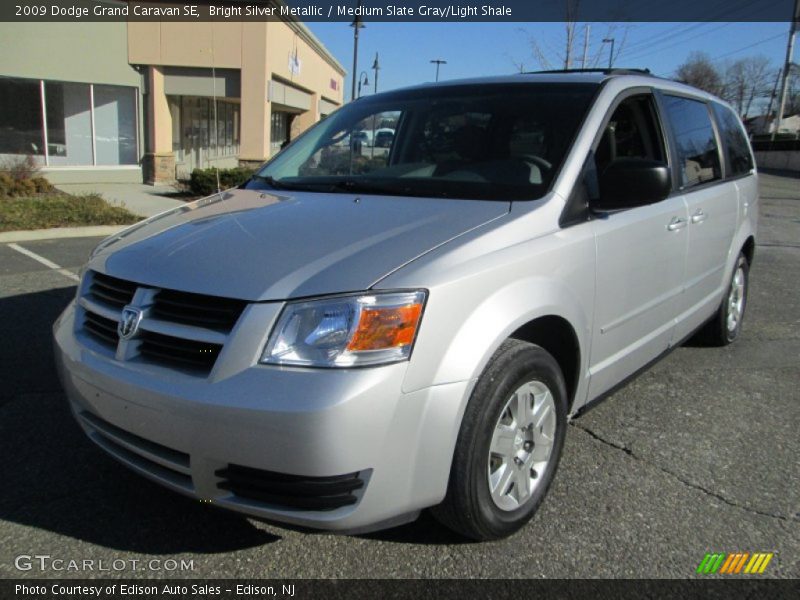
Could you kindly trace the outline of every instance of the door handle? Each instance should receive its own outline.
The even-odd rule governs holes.
[[[687,224],[686,220],[678,217],[673,217],[669,224],[667,226],[667,230],[672,231],[676,231],[684,228]]]
[[[699,209],[691,216],[691,223],[695,224],[703,222],[707,218],[707,214],[701,209]]]

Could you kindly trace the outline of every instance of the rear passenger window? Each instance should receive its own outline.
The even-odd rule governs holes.
[[[674,135],[677,148],[679,173],[681,177],[681,187],[685,188],[720,179],[721,175],[719,152],[708,108],[705,102],[675,96],[665,95],[666,109]]]
[[[726,148],[729,172],[729,177],[749,173],[753,167],[753,162],[749,144],[738,118],[730,109],[714,102],[713,107],[718,121],[721,137]]]

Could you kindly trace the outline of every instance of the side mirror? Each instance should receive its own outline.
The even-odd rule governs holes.
[[[672,186],[670,170],[666,163],[659,161],[637,158],[619,158],[609,164],[599,178],[599,198],[591,202],[590,207],[597,210],[613,210],[630,208],[654,203],[662,200],[670,194]]]

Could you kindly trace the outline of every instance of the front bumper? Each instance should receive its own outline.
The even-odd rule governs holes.
[[[232,370],[223,377],[202,379],[126,362],[95,352],[75,335],[75,310],[71,304],[54,326],[55,352],[59,373],[76,418],[91,439],[124,464],[164,486],[203,501],[259,517],[309,527],[347,532],[374,529],[413,519],[420,510],[443,500],[468,381],[436,386],[405,394],[400,391],[408,363],[361,369],[300,369],[259,365],[255,360],[246,368]],[[282,505],[264,497],[236,494],[226,477],[233,467],[266,471],[275,476],[315,483],[341,480],[343,476],[357,477],[362,485],[348,491],[355,497],[349,504],[324,509]]]

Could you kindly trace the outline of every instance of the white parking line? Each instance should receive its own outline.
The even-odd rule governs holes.
[[[15,243],[10,243],[6,246],[12,249],[35,260],[41,264],[75,281],[80,281],[79,277],[70,271],[51,261]]]

